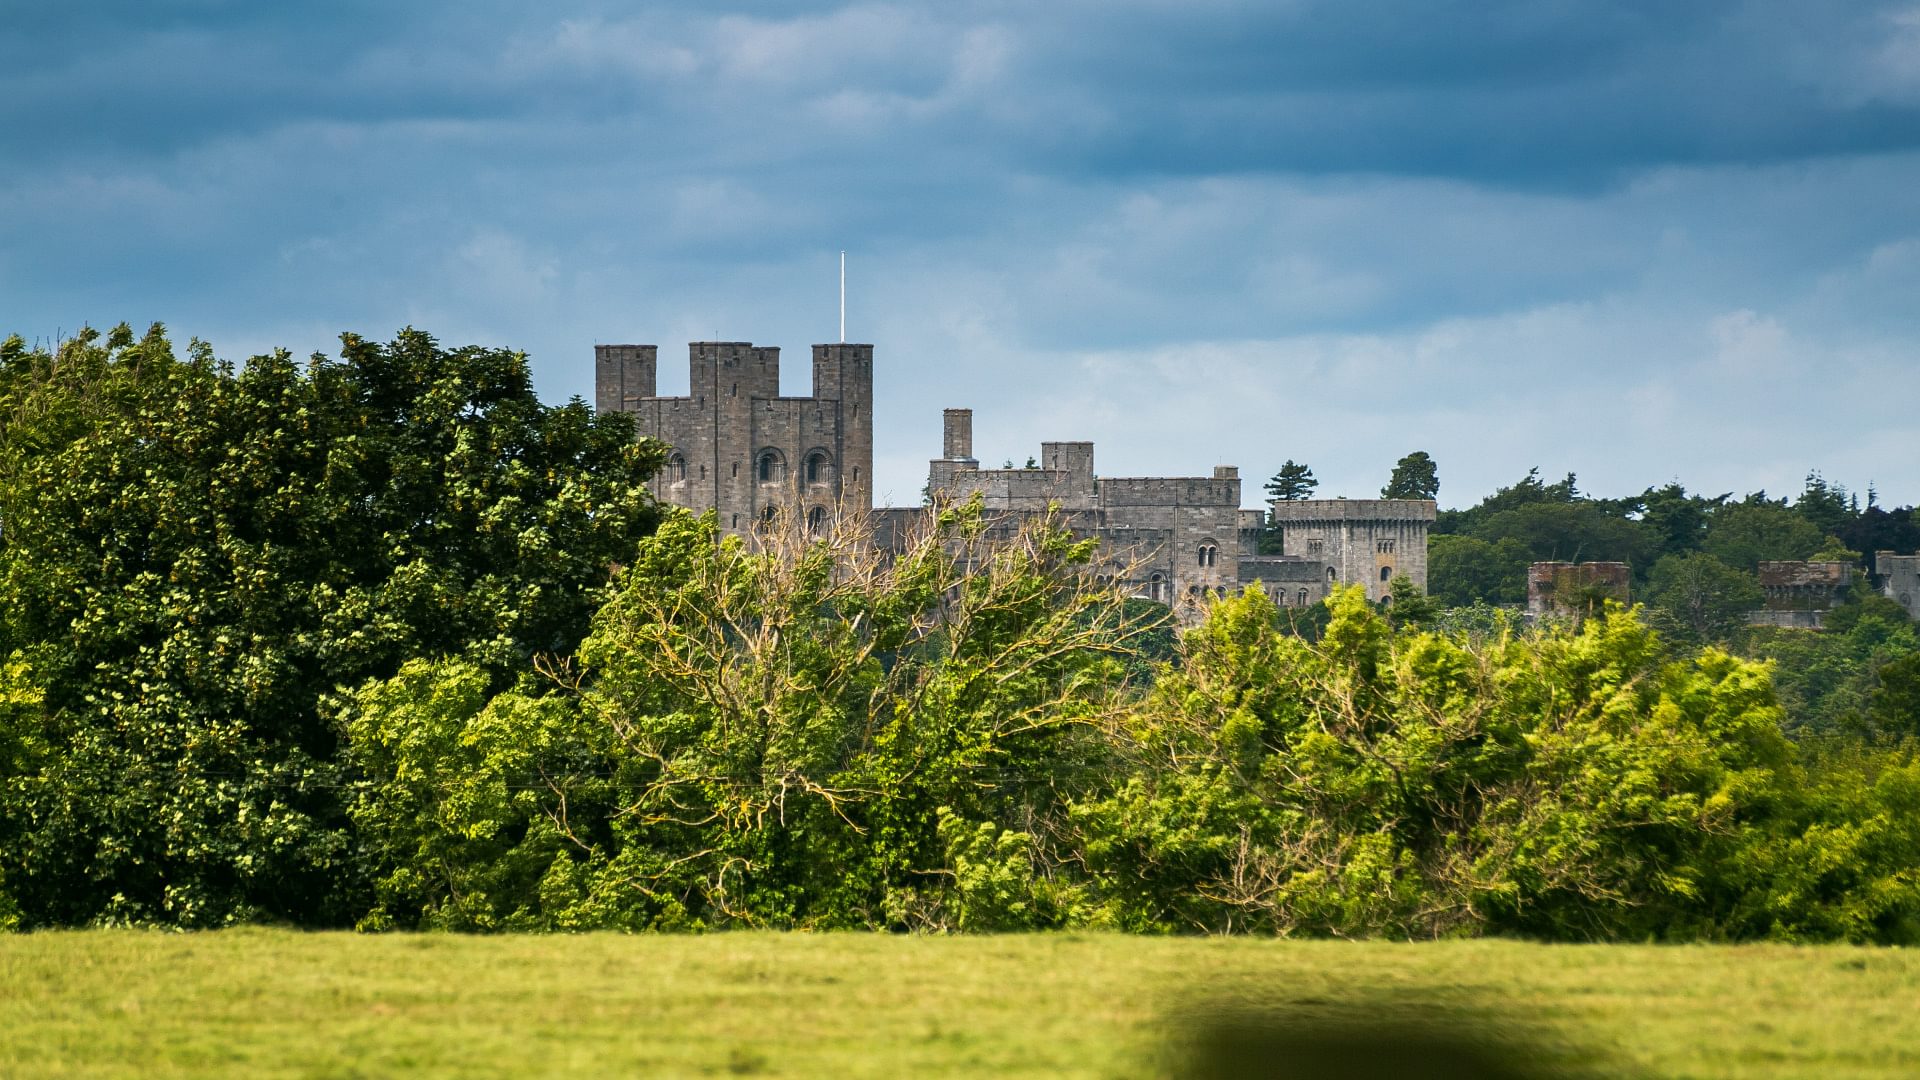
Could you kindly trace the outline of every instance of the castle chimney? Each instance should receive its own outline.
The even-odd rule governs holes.
[[[950,460],[972,459],[971,419],[973,410],[966,408],[949,408],[944,411],[943,444],[943,457]]]

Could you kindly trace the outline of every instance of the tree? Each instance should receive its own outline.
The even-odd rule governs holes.
[[[1424,451],[1416,451],[1400,459],[1396,465],[1387,484],[1380,493],[1383,499],[1407,499],[1436,500],[1439,487],[1436,462]]]
[[[1488,518],[1502,512],[1540,503],[1566,504],[1580,499],[1574,474],[1570,473],[1561,481],[1550,485],[1540,481],[1538,467],[1534,467],[1519,481],[1507,487],[1500,488],[1476,505],[1464,510],[1440,511],[1433,530],[1442,534],[1471,534]]]
[[[1890,512],[1876,505],[1870,505],[1838,531],[1837,535],[1847,548],[1861,552],[1871,559],[1881,550],[1905,553],[1920,550],[1920,524],[1909,507]]]
[[[1878,684],[1870,700],[1870,712],[1879,730],[1897,737],[1911,737],[1920,734],[1920,652],[1912,652],[1884,664],[1877,672]]]
[[[1857,508],[1850,506],[1848,491],[1843,486],[1828,484],[1817,470],[1808,474],[1802,495],[1793,503],[1793,510],[1826,534],[1836,534],[1858,516]]]
[[[1656,540],[1642,523],[1609,514],[1593,502],[1585,500],[1553,501],[1526,503],[1488,516],[1469,534],[1494,543],[1510,539],[1522,545],[1531,561],[1617,561],[1645,567]]]
[[[1722,507],[1713,511],[1702,547],[1704,551],[1741,570],[1756,572],[1760,561],[1805,559],[1823,546],[1825,537],[1819,528],[1803,516],[1762,497]]]
[[[1039,840],[1064,828],[1065,801],[1101,782],[1102,732],[1137,650],[1163,643],[1165,608],[1135,605],[1094,571],[1094,545],[1045,520],[996,541],[977,501],[943,510],[899,553],[878,553],[852,522],[815,539],[781,532],[749,542],[720,535],[713,515],[674,514],[639,547],[573,663],[552,667],[566,701],[529,697],[524,686],[487,699],[482,678],[458,666],[414,667],[361,691],[349,749],[371,779],[354,811],[382,872],[372,926],[692,928],[738,926],[1012,929],[1060,922],[1065,898],[1035,872]]]
[[[1708,554],[1697,553],[1664,555],[1655,564],[1649,576],[1649,598],[1660,627],[1675,630],[1694,643],[1720,642],[1743,624],[1748,613],[1761,607],[1766,597],[1755,575],[1734,568]]]
[[[1523,602],[1526,597],[1525,573],[1530,557],[1524,545],[1514,539],[1503,539],[1494,544],[1469,536],[1437,535],[1430,538],[1428,548],[1428,584],[1430,594],[1446,607],[1463,607],[1479,602],[1498,604]]]
[[[1580,628],[1499,634],[1476,642],[1428,633],[1394,633],[1355,588],[1335,593],[1327,634],[1316,644],[1278,632],[1279,612],[1258,589],[1220,602],[1181,640],[1187,662],[1157,683],[1149,706],[1121,730],[1133,739],[1134,774],[1105,797],[1076,805],[1078,857],[1096,876],[1090,887],[1107,924],[1142,929],[1426,937],[1488,932],[1582,939],[1778,936],[1910,940],[1920,892],[1906,882],[1920,842],[1920,825],[1898,809],[1914,796],[1920,769],[1892,760],[1879,783],[1842,773],[1812,794],[1783,736],[1765,665],[1706,648],[1675,660],[1631,613],[1614,610]]]
[[[1658,541],[1660,555],[1678,554],[1698,550],[1704,540],[1712,514],[1730,498],[1730,493],[1711,498],[1688,494],[1682,485],[1676,482],[1660,488],[1649,488],[1636,499],[1639,518],[1652,532]]]
[[[1276,501],[1297,501],[1311,498],[1313,491],[1319,485],[1309,466],[1298,464],[1289,459],[1265,485],[1266,492]]]
[[[1421,591],[1406,574],[1395,574],[1390,583],[1386,611],[1392,625],[1397,629],[1422,629],[1430,627],[1435,621],[1439,613],[1439,607],[1432,598]]]
[[[461,657],[496,682],[508,679],[537,653],[570,651],[583,635],[612,569],[659,520],[645,485],[663,449],[636,442],[627,417],[594,415],[583,403],[541,405],[523,354],[488,348],[447,349],[410,328],[385,345],[344,334],[340,359],[297,363],[282,351],[232,367],[197,341],[181,359],[157,324],[138,340],[127,327],[81,335],[50,356],[10,339],[0,349],[0,657],[20,649],[45,695],[23,734],[34,759],[0,789],[0,874],[28,926],[123,921],[208,925],[266,917],[320,925],[350,922],[364,899],[342,797],[353,781],[337,755],[342,688],[393,675],[411,657]]]

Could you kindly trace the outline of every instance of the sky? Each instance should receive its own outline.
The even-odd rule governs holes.
[[[1803,0],[1698,3],[1556,0],[1130,0],[820,5],[341,0],[313,5],[197,0],[40,4],[0,0],[8,60],[0,72],[0,332],[47,340],[83,325],[161,322],[235,360],[273,349],[336,352],[341,330],[382,337],[411,324],[443,340],[526,350],[544,400],[590,397],[595,342],[659,344],[662,392],[684,391],[686,341],[745,340],[783,347],[785,394],[808,394],[808,345],[838,338],[838,252],[847,252],[847,339],[876,345],[876,500],[916,503],[945,407],[972,406],[978,457],[1023,462],[1042,440],[1093,439],[1102,475],[1207,475],[1216,463],[1240,466],[1247,506],[1285,459],[1310,463],[1326,496],[1374,496],[1401,455],[1424,449],[1439,462],[1442,506],[1468,505],[1533,468],[1606,496],[1677,481],[1704,493],[1797,492],[1809,470],[1893,506],[1920,501],[1920,4]]]

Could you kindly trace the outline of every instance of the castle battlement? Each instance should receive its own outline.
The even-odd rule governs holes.
[[[927,494],[934,503],[978,497],[999,519],[991,529],[1009,533],[1032,514],[1057,513],[1068,529],[1102,540],[1102,566],[1145,597],[1186,611],[1202,595],[1264,582],[1282,604],[1301,606],[1323,599],[1337,583],[1360,582],[1374,600],[1386,596],[1391,578],[1403,573],[1425,590],[1427,533],[1437,506],[1424,500],[1310,500],[1272,503],[1271,511],[1241,510],[1242,482],[1236,465],[1216,465],[1207,477],[1100,477],[1095,470],[1095,443],[1088,441],[1043,441],[1033,467],[982,468],[974,455],[971,409],[944,409],[940,457],[929,460]],[[798,398],[779,394],[779,349],[740,342],[689,343],[689,393],[675,398],[658,396],[656,345],[596,345],[596,404],[601,411],[630,413],[639,434],[669,444],[671,455],[652,488],[662,501],[696,510],[716,509],[722,529],[740,534],[786,518],[817,528],[839,511],[873,512],[876,543],[895,544],[924,507],[871,509],[873,345],[813,345],[813,395]],[[1269,521],[1282,531],[1283,554],[1258,554]]]
[[[631,414],[638,434],[670,445],[668,463],[651,485],[661,501],[697,510],[716,509],[722,529],[742,534],[785,513],[816,528],[843,509],[869,510],[872,460],[872,346],[867,344],[813,345],[813,395],[802,397],[780,395],[780,349],[746,342],[689,342],[689,393],[668,398],[657,395],[657,347],[652,345],[596,345],[596,404],[599,411]]]

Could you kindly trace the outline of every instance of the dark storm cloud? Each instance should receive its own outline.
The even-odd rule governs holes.
[[[1884,48],[1904,30],[1896,8],[1871,4],[1268,3],[859,6],[803,14],[775,7],[749,14],[653,5],[630,17],[613,7],[434,4],[269,5],[230,3],[44,6],[15,23],[35,43],[1,76],[9,151],[161,153],[293,122],[375,123],[402,120],[622,119],[644,129],[661,149],[786,160],[845,150],[870,163],[909,164],[912,156],[963,148],[968,163],[1041,173],[1195,175],[1245,171],[1360,172],[1460,177],[1483,182],[1595,184],[1656,163],[1759,162],[1920,146],[1920,100],[1912,83],[1875,74]],[[971,33],[1000,51],[989,94],[945,104],[934,99]],[[838,138],[830,127],[794,128],[840,96],[905,144]]]
[[[528,349],[549,397],[585,392],[591,341],[748,337],[797,349],[833,328],[835,251],[852,249],[853,330],[887,350],[879,453],[895,490],[911,494],[929,420],[942,405],[979,403],[981,440],[1096,437],[1106,462],[1143,473],[1310,454],[1327,483],[1356,494],[1412,443],[1441,454],[1456,492],[1511,480],[1512,463],[1617,471],[1620,486],[1720,469],[1719,486],[1788,486],[1813,465],[1850,478],[1920,438],[1894,403],[1920,391],[1912,303],[1920,284],[1920,8],[1909,3],[1231,2],[1220,0],[695,5],[467,2],[203,3],[28,4],[6,14],[0,106],[0,332],[160,318],[233,354],[271,347],[326,348],[341,328],[379,334],[403,324]],[[1638,425],[1629,448],[1553,420],[1599,402]],[[1708,418],[1681,418],[1681,405],[1707,393],[1726,404]],[[1775,400],[1795,401],[1797,426],[1763,423]],[[1731,450],[1690,458],[1686,440]]]

